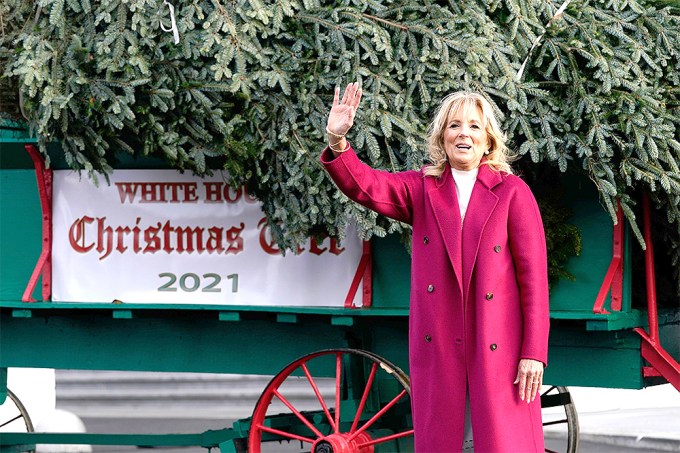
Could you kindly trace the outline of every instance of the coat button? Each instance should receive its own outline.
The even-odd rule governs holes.
[[[500,245],[496,245],[494,248],[494,250],[497,254],[498,253],[501,251],[501,247]]]
[[[426,246],[429,242],[429,239],[426,235],[423,240],[423,241]]]
[[[434,291],[434,285],[430,284],[427,288],[427,290],[430,294],[431,293]]]
[[[490,347],[491,351],[495,351],[497,348],[497,344],[493,343],[495,344],[491,344]]]
[[[426,342],[431,342],[432,339],[430,335],[425,335],[425,337],[424,337]]]
[[[460,344],[462,343],[462,339],[460,338],[456,338],[455,341],[456,344]]]
[[[493,293],[489,292],[485,295],[486,300],[492,300],[494,296]]]

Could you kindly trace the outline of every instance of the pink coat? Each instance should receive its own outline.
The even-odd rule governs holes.
[[[486,165],[481,165],[462,227],[453,177],[449,170],[437,179],[416,171],[396,173],[375,170],[360,161],[352,149],[336,158],[326,149],[320,159],[341,191],[353,200],[384,215],[412,225],[413,233],[409,334],[409,358],[415,449],[417,453],[461,451],[463,436],[466,384],[469,389],[475,452],[544,452],[540,399],[528,404],[520,400],[517,386],[513,384],[520,358],[535,359],[547,364],[549,317],[546,245],[540,213],[530,189],[520,178],[494,171]]]

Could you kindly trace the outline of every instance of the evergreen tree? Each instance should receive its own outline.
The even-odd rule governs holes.
[[[444,94],[461,89],[480,91],[492,102],[522,162],[550,162],[563,171],[571,167],[588,173],[613,219],[617,198],[640,241],[636,217],[639,191],[649,192],[657,210],[667,213],[663,236],[677,270],[680,257],[680,174],[678,170],[680,111],[680,18],[676,5],[632,0],[574,0],[565,4],[542,0],[473,0],[466,2],[422,0],[294,0],[174,1],[180,44],[158,24],[170,25],[168,9],[158,0],[115,0],[91,3],[87,0],[4,0],[1,52],[6,83],[20,88],[29,124],[37,131],[43,151],[51,140],[60,140],[70,166],[92,172],[109,171],[117,151],[162,157],[178,168],[205,174],[212,166],[228,168],[232,184],[247,183],[262,202],[277,241],[290,249],[314,234],[340,235],[348,218],[356,218],[363,236],[405,231],[405,227],[348,202],[333,186],[317,162],[334,88],[359,79],[366,95],[349,139],[364,160],[375,167],[394,170],[419,168],[425,162],[424,135],[433,109]]]

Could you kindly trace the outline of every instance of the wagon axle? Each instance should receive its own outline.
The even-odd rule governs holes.
[[[362,445],[371,440],[370,435],[364,432],[356,436],[346,434],[333,434],[321,439],[317,440],[312,447],[312,453],[371,453],[375,450],[372,445],[362,447]]]

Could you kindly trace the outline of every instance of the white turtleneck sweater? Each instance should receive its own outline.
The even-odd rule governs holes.
[[[461,217],[462,221],[465,216],[471,195],[478,173],[478,168],[466,171],[462,170],[458,170],[452,167],[451,169],[455,184]]]

